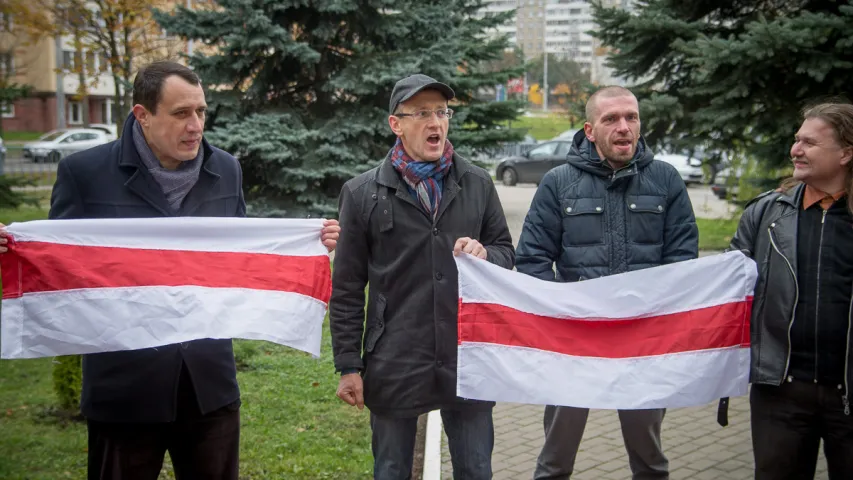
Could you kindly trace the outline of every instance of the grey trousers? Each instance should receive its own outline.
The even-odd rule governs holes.
[[[545,443],[539,456],[533,480],[566,480],[570,479],[589,413],[588,409],[565,407],[546,406],[544,417]],[[662,451],[660,438],[661,426],[665,413],[664,409],[651,409],[647,410],[618,410],[623,436],[634,480],[669,480],[668,461]]]

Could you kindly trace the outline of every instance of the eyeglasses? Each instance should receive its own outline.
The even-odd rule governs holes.
[[[434,113],[439,120],[450,119],[453,115],[453,110],[448,108],[449,109],[441,109],[433,111],[427,110],[422,110],[411,113],[400,113],[394,114],[394,116],[401,117],[412,117],[418,121],[424,121],[430,119]]]

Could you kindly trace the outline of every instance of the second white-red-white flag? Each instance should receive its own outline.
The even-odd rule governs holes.
[[[265,340],[299,349],[319,356],[323,321],[331,291],[329,254],[320,239],[323,220],[292,220],[249,218],[152,218],[138,219],[50,220],[11,224],[7,229],[10,236],[9,252],[0,256],[2,267],[2,316],[0,320],[0,358],[26,358],[147,348],[205,338],[239,338]]]
[[[457,395],[473,399],[609,409],[673,408],[702,405],[723,397],[744,395],[748,388],[750,315],[757,270],[754,262],[738,251],[576,283],[547,282],[464,255],[456,258],[459,275],[459,333]]]

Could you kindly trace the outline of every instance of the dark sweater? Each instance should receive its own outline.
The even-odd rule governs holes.
[[[817,204],[799,212],[797,248],[799,299],[791,332],[791,360],[789,374],[798,380],[831,385],[843,384],[850,310],[853,291],[853,218],[847,208],[846,198],[841,198],[825,211]]]

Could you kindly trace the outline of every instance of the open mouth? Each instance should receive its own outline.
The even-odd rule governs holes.
[[[441,139],[440,135],[436,134],[434,134],[427,137],[427,141],[428,145],[436,147],[439,146]]]
[[[632,143],[630,139],[618,139],[614,141],[614,145],[619,148],[622,149],[627,149],[631,147]]]

